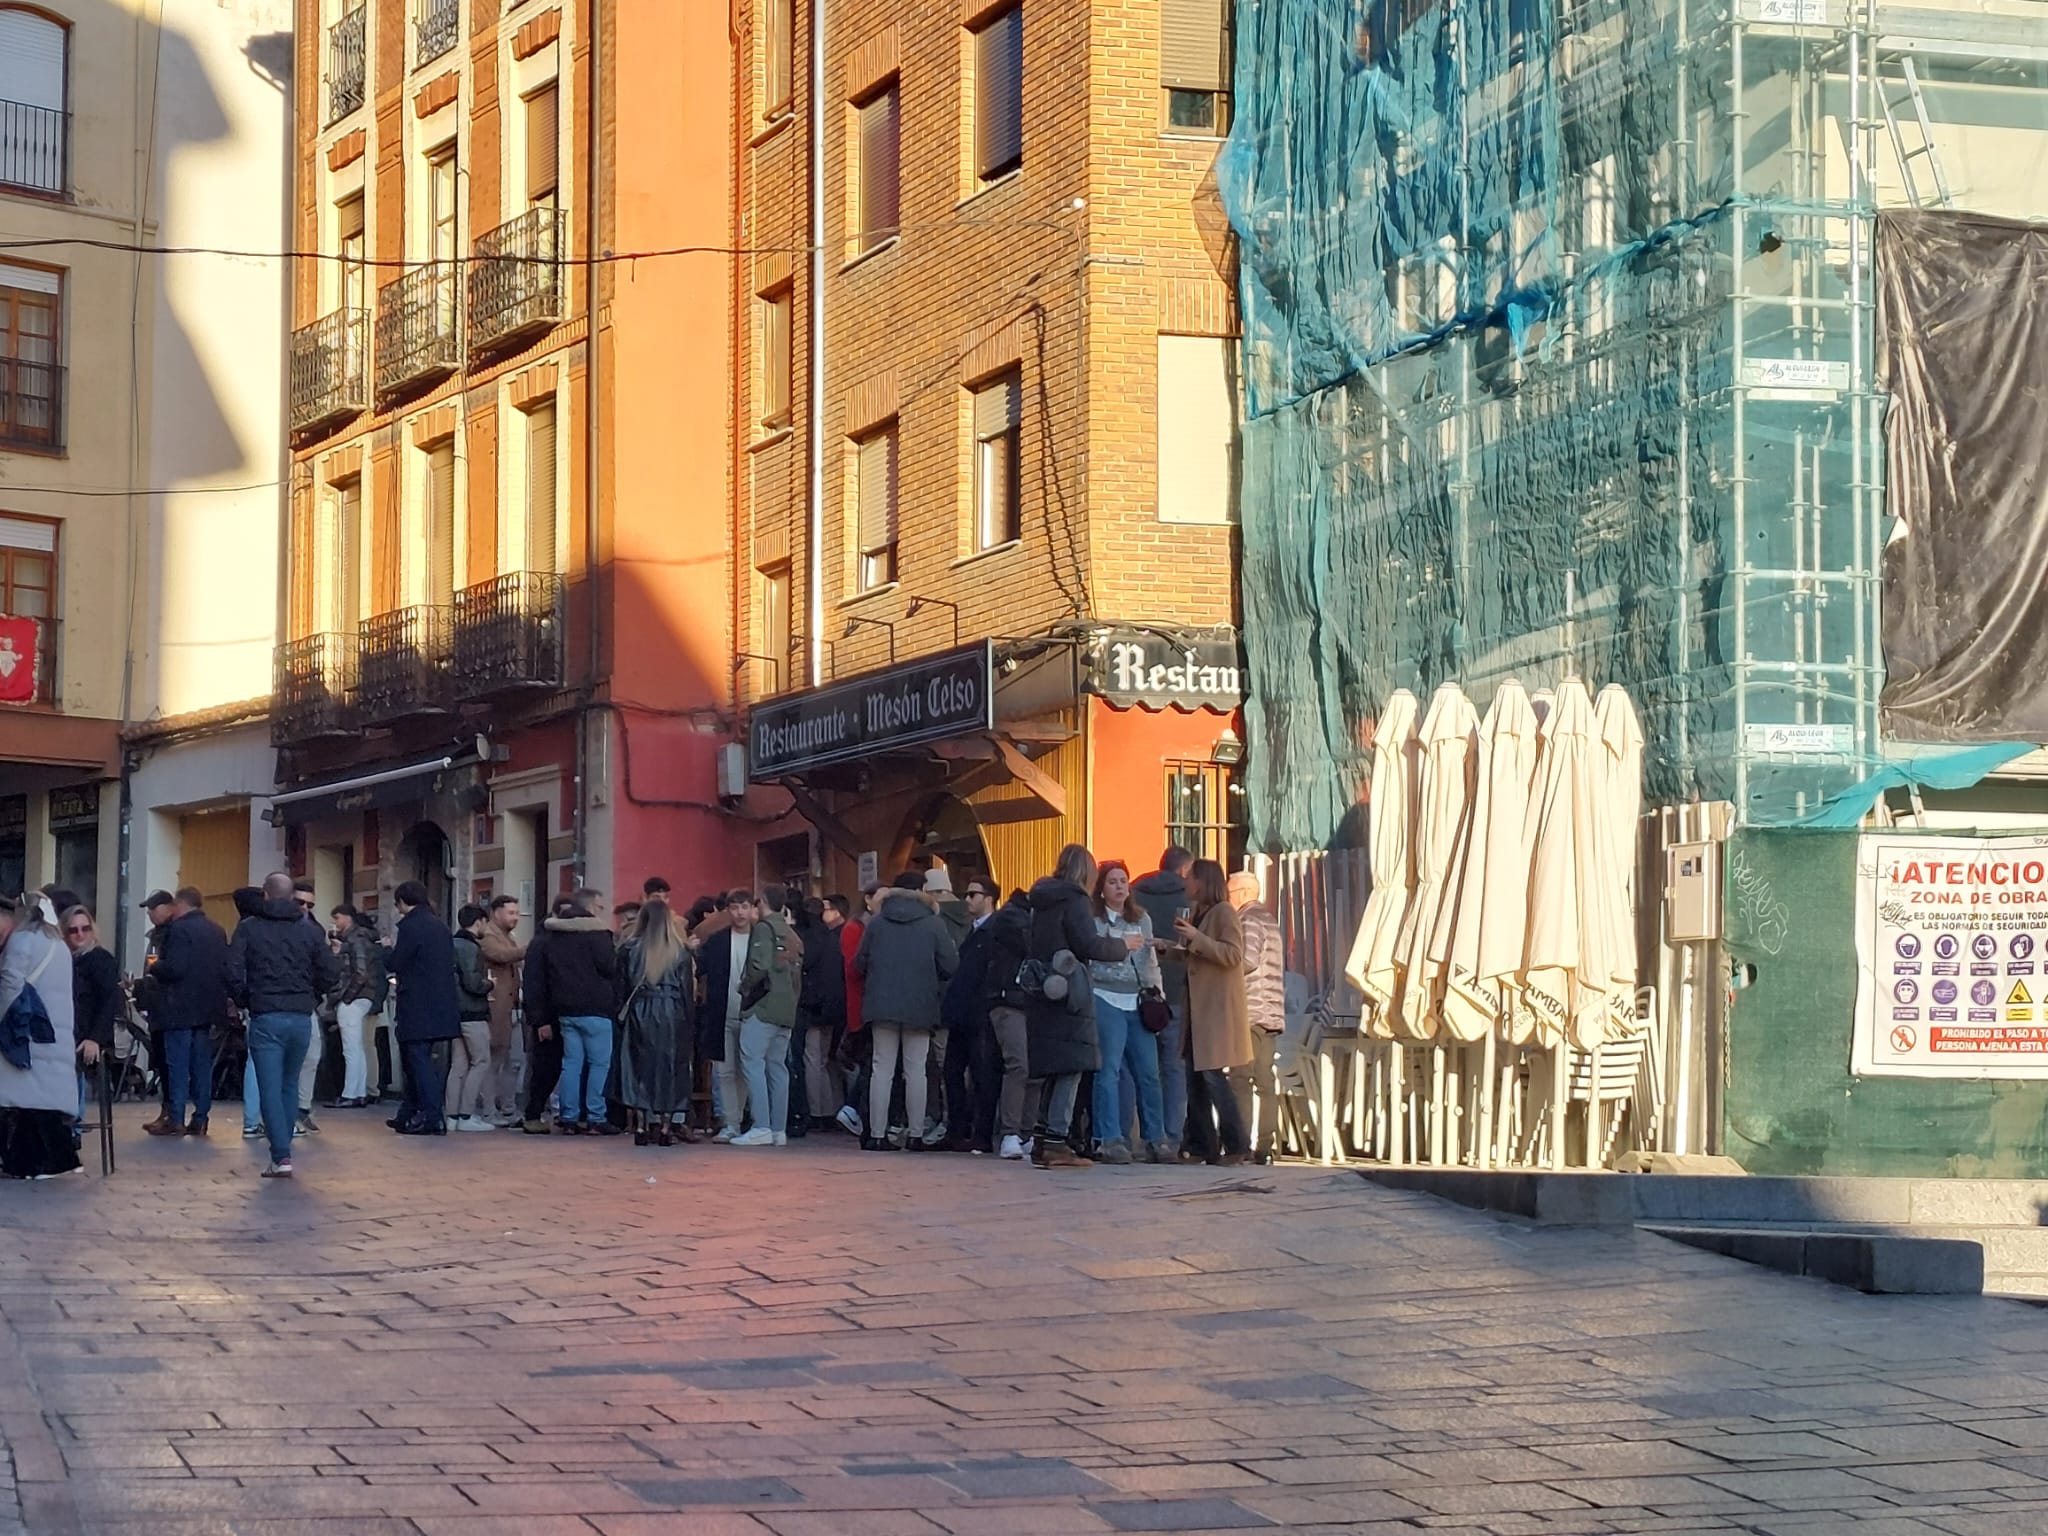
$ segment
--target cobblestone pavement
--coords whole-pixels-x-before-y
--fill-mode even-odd
[[[401,1141],[347,1113],[303,1149],[296,1185],[259,1181],[260,1154],[236,1141],[162,1145],[136,1135],[131,1109],[118,1176],[0,1187],[1,1531],[163,1536],[1072,1536],[1109,1531],[1608,1532],[2036,1536],[2048,1531],[2048,1312],[2001,1301],[1864,1297],[1639,1237],[1522,1229],[1321,1169],[1036,1171],[983,1159],[861,1155],[839,1136],[776,1152],[480,1136]]]

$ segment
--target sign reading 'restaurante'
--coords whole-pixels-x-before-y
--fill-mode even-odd
[[[770,780],[805,770],[990,728],[993,723],[993,673],[991,645],[985,641],[818,689],[768,701],[753,710],[749,733],[749,774],[754,781]]]

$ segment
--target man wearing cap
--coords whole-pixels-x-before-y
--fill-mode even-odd
[[[206,1137],[212,1101],[212,1028],[226,1016],[229,1005],[228,967],[229,949],[226,933],[203,912],[203,897],[196,888],[182,887],[170,901],[168,922],[163,923],[153,975],[159,987],[157,1012],[151,1030],[164,1033],[168,1080],[168,1113],[164,1120],[148,1128],[152,1134]],[[188,1101],[192,1111],[190,1122],[183,1120]]]
[[[166,1134],[173,1122],[170,1101],[170,1080],[165,1051],[165,1034],[158,1020],[161,1008],[161,985],[154,973],[164,929],[173,916],[174,898],[169,891],[155,890],[139,904],[147,916],[151,926],[146,942],[142,975],[132,984],[131,995],[136,1006],[150,1026],[148,1040],[150,1070],[157,1080],[160,1096],[160,1115],[143,1127],[147,1133],[158,1135]]]

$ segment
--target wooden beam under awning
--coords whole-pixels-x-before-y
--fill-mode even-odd
[[[999,732],[992,737],[997,754],[1014,779],[1026,788],[1055,815],[1062,816],[1066,814],[1066,790],[1060,782],[1033,763],[1006,734]]]
[[[807,788],[792,782],[785,782],[783,786],[790,794],[796,810],[809,821],[836,847],[848,855],[857,858],[862,850],[860,841],[852,831]]]

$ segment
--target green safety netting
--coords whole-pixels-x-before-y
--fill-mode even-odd
[[[1876,728],[1882,411],[1871,381],[1871,190],[1847,158],[1878,143],[1880,63],[1840,0],[1742,0],[1749,16],[1695,0],[1238,0],[1234,120],[1216,175],[1239,242],[1243,332],[1242,576],[1254,847],[1311,848],[1348,837],[1367,761],[1362,738],[1388,691],[1460,681],[1480,704],[1510,674],[1536,689],[1570,672],[1629,688],[1642,714],[1650,801],[1730,798],[1751,824],[1802,822],[1886,764]]]

